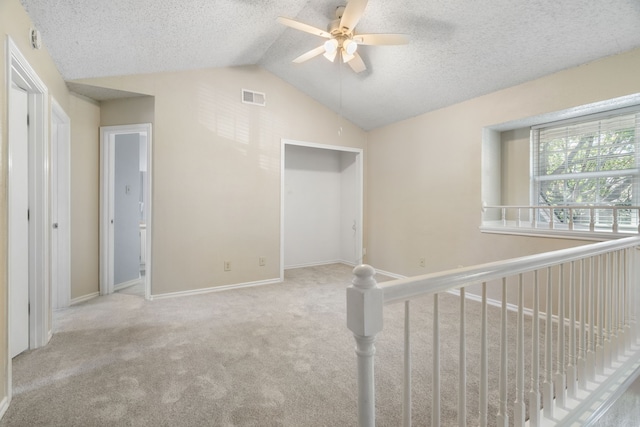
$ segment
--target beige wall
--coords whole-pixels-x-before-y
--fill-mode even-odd
[[[607,58],[426,114],[370,132],[368,140],[368,188],[366,193],[368,220],[366,232],[369,240],[367,251],[369,263],[384,270],[406,275],[419,274],[573,246],[584,242],[569,240],[484,234],[479,231],[481,216],[481,152],[483,128],[489,126],[640,92],[640,81],[637,74],[640,64],[640,49],[623,54]],[[514,131],[508,138],[514,142],[524,136]],[[427,268],[420,268],[417,261],[422,257],[427,258]],[[516,198],[508,184],[506,190],[509,198]],[[510,161],[512,152],[507,149],[503,154]]]
[[[99,180],[100,174],[99,161],[100,157],[99,144],[100,109],[97,103],[79,96],[71,95],[70,100],[71,136],[71,159],[70,163],[71,191],[71,298],[74,299],[99,292]]]
[[[154,98],[150,96],[141,96],[135,97],[104,101],[100,103],[100,126],[108,126],[147,123],[154,123]]]
[[[342,135],[338,136],[339,116],[268,72],[255,66],[85,80],[79,82],[154,96],[153,165],[152,291],[154,295],[209,287],[274,279],[279,277],[280,250],[280,147],[282,138],[336,145],[365,148],[366,132],[345,122]],[[266,93],[267,107],[259,107],[241,103],[242,88]],[[223,261],[231,261],[232,271],[223,272]],[[258,257],[267,257],[266,267],[258,267]]]
[[[501,137],[501,204],[504,205],[530,205],[529,182],[530,174],[530,132],[529,128],[525,128],[502,132]]]

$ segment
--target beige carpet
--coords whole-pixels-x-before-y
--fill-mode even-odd
[[[286,271],[286,282],[279,284],[148,302],[137,296],[122,294],[100,297],[55,314],[55,334],[48,346],[16,357],[13,362],[13,401],[0,426],[356,426],[356,390],[354,340],[345,325],[345,289],[351,281],[351,267],[332,265]],[[400,422],[403,304],[386,308],[385,329],[379,338],[377,370],[378,426],[397,426]],[[431,320],[431,302],[430,298],[413,302],[414,348],[414,426],[430,424]],[[445,294],[441,299],[443,348],[442,357],[443,425],[456,425],[457,395],[458,298]],[[468,362],[470,374],[469,389],[477,391],[477,382],[470,372],[478,372],[479,348],[476,337],[479,326],[479,303],[469,303],[467,309],[469,349]],[[491,334],[491,374],[497,373],[498,335]],[[474,391],[468,401],[469,425],[477,424],[477,398]],[[497,409],[497,384],[495,380],[490,387],[492,420]],[[499,326],[499,309],[489,308],[490,323]]]

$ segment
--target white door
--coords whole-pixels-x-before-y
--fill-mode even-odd
[[[9,117],[9,171],[8,188],[9,206],[8,219],[9,223],[8,234],[8,261],[10,329],[10,354],[12,358],[29,348],[29,232],[28,211],[29,189],[28,166],[28,96],[26,91],[13,85],[10,94]]]
[[[70,120],[59,105],[54,100],[52,104],[51,131],[51,204],[52,227],[51,242],[51,273],[52,301],[53,309],[60,309],[68,307],[70,302],[70,205],[69,136]]]

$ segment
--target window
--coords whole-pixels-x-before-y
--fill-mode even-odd
[[[638,227],[638,209],[624,209],[625,206],[637,206],[640,194],[639,172],[640,168],[640,107],[627,109],[533,127],[531,132],[532,156],[531,205],[560,207],[556,209],[538,210],[536,221],[542,222],[570,223],[577,228],[588,228],[592,220],[596,226],[609,227],[614,223],[615,215],[619,226]],[[594,205],[602,208],[591,209]]]

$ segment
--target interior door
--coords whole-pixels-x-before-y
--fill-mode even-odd
[[[60,309],[68,307],[70,303],[70,208],[69,141],[69,118],[55,102],[52,107],[51,136],[51,217],[52,224],[51,245],[51,273],[52,303],[53,309]]]
[[[114,167],[114,288],[140,279],[140,225],[141,220],[140,207],[140,170],[139,163],[140,147],[139,142],[140,136],[138,133],[115,135]]]
[[[29,223],[28,219],[29,211],[28,142],[28,95],[26,91],[12,84],[10,95],[9,116],[9,168],[8,191],[9,205],[8,220],[9,224],[8,231],[8,263],[10,330],[10,354],[12,358],[29,348]]]

